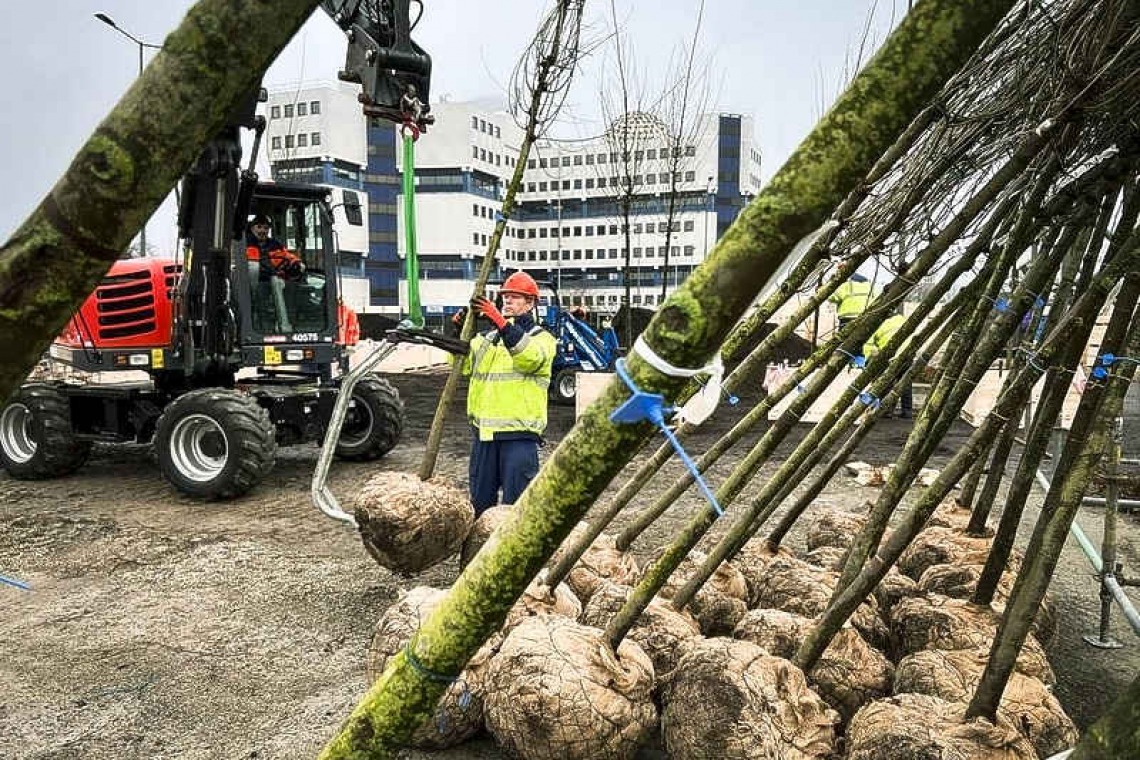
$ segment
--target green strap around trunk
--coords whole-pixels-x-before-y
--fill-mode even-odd
[[[415,140],[412,134],[406,132],[403,136],[404,144],[403,163],[402,167],[403,173],[404,217],[406,240],[405,274],[408,292],[408,312],[407,319],[417,327],[423,327],[424,323],[419,293],[419,273],[416,234],[415,193],[414,183],[415,169]]]

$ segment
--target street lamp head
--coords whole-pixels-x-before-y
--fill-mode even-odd
[[[113,28],[118,28],[114,21],[107,15],[100,12],[93,15],[97,19]]]

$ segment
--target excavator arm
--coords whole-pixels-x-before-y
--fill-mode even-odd
[[[377,117],[400,123],[410,123],[422,132],[434,121],[429,104],[431,68],[431,57],[411,39],[411,32],[415,25],[410,18],[410,7],[413,1],[423,10],[422,0],[323,0],[321,7],[345,33],[348,41],[345,66],[339,74],[341,80],[360,84],[363,88],[359,98],[366,116]]]

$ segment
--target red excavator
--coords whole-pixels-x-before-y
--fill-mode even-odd
[[[260,88],[250,94],[180,183],[178,220],[181,254],[177,259],[126,259],[116,263],[50,348],[50,359],[80,371],[69,380],[25,383],[0,411],[0,464],[15,479],[42,479],[68,474],[84,464],[95,441],[153,443],[163,475],[178,491],[200,498],[233,498],[250,490],[273,469],[277,445],[323,441],[348,361],[355,318],[339,299],[331,197],[327,188],[260,182],[253,168],[266,122],[255,110],[265,91]],[[407,124],[423,132],[433,121],[428,108],[431,58],[411,40],[410,0],[326,0],[321,6],[345,31],[349,45],[342,79],[362,84],[361,102],[366,116]],[[335,450],[340,458],[366,461],[382,457],[399,442],[404,408],[394,387],[372,373],[354,384]],[[250,226],[254,219],[269,226],[281,247],[274,255],[260,255]],[[78,382],[73,378],[123,370],[145,371],[146,381]],[[241,129],[252,129],[255,138],[247,169],[241,170]],[[349,192],[342,205],[349,224],[362,225],[362,209]]]

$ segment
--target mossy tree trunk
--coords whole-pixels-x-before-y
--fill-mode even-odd
[[[283,0],[275,4],[250,0],[202,0],[192,7],[177,29],[166,38],[159,53],[78,152],[65,174],[0,250],[0,392],[0,399],[8,398],[56,336],[208,143],[226,126],[235,110],[258,86],[263,72],[318,5],[318,0]]]
[[[819,226],[1013,5],[1012,0],[929,0],[914,7],[821,121],[715,246],[710,256],[660,308],[643,335],[655,352],[676,367],[703,367],[796,242]],[[556,548],[654,427],[647,423],[616,426],[608,415],[629,398],[624,384],[613,381],[570,431],[516,504],[511,520],[497,531],[496,540],[474,558],[422,626],[408,649],[393,659],[322,753],[324,760],[388,757],[429,715],[448,683],[429,677],[425,670],[445,676],[457,673],[504,620],[506,614]],[[640,388],[672,399],[686,384],[684,379],[662,375],[635,355],[627,361],[630,377]],[[421,667],[411,665],[409,651]]]

